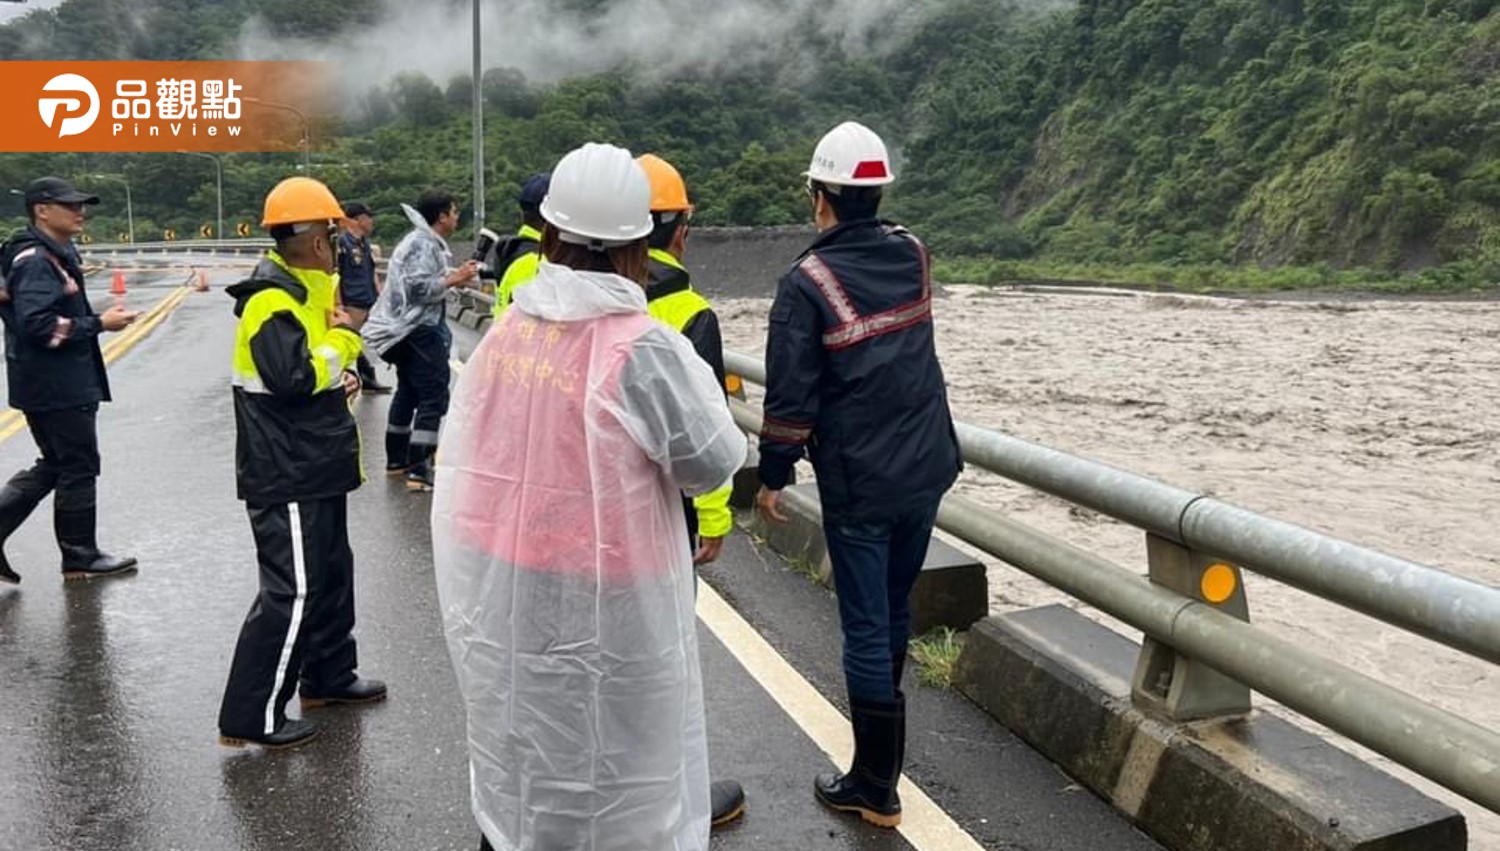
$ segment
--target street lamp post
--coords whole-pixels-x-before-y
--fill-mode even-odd
[[[95,179],[112,180],[120,182],[124,185],[126,193],[128,229],[128,239],[130,244],[134,244],[133,206],[131,196],[131,190],[129,182],[122,176],[99,174],[93,174],[89,176]]]
[[[483,120],[480,0],[472,0],[472,69],[473,79],[472,92],[474,177],[473,175],[474,213],[473,231],[477,235],[485,223],[485,184],[484,175]]]
[[[290,105],[248,96],[241,99],[245,101],[259,104],[263,106],[289,111],[298,117],[302,128],[302,136],[300,142],[302,152],[303,168],[307,168],[310,162],[310,123],[306,115],[300,110]]]
[[[224,239],[223,224],[223,195],[222,164],[221,157],[212,154],[179,149],[177,153],[210,159],[216,165],[217,187],[217,221],[215,235],[218,239]]]

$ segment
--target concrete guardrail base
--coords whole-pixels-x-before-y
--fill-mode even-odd
[[[926,560],[912,594],[912,629],[915,636],[937,627],[965,630],[988,612],[988,586],[985,566],[935,536],[930,542]],[[782,510],[790,520],[785,523],[768,523],[755,512],[750,515],[746,524],[751,533],[763,538],[773,550],[796,565],[804,567],[821,583],[832,586],[831,565],[828,561],[820,514],[816,511],[817,491],[815,482],[790,486],[786,491],[798,493],[803,498],[782,501]]]
[[[1466,824],[1461,814],[1281,718],[1258,712],[1230,719],[1180,725],[1148,717],[1130,703],[1130,686],[1139,646],[1064,606],[1048,606],[984,619],[971,628],[959,667],[959,688],[1001,722],[1174,851],[1463,851],[1467,847]]]

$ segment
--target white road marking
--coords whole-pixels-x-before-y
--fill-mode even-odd
[[[798,727],[823,751],[836,769],[844,771],[853,757],[853,743],[850,722],[705,581],[698,584],[697,616]],[[915,851],[983,851],[983,847],[903,773],[898,786],[902,802],[902,823],[897,829]],[[449,367],[458,374],[465,363],[451,358]]]
[[[836,768],[843,771],[851,761],[853,750],[852,731],[848,720],[780,655],[766,640],[706,583],[699,582],[697,615],[709,629],[782,709],[828,757]],[[902,802],[902,822],[898,830],[916,851],[981,851],[983,847],[904,774],[898,787]]]

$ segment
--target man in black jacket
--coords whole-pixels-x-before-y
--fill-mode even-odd
[[[62,178],[44,177],[29,183],[23,195],[30,226],[0,246],[0,279],[6,283],[0,294],[0,314],[5,326],[9,406],[22,411],[42,455],[33,466],[14,475],[0,490],[0,545],[15,531],[49,492],[55,491],[54,523],[65,581],[117,575],[136,570],[136,558],[107,556],[96,545],[96,480],[100,470],[96,423],[99,404],[111,398],[98,335],[121,330],[135,321],[136,314],[117,305],[97,315],[88,301],[80,258],[71,240],[85,229],[85,206],[99,203],[99,197],[79,191]],[[0,582],[18,583],[20,578],[0,552]]]
[[[246,280],[229,288],[238,321],[233,367],[237,493],[245,502],[257,548],[260,588],[240,632],[218,718],[222,744],[238,747],[251,742],[270,748],[294,747],[316,736],[317,726],[308,719],[288,719],[285,710],[293,691],[299,689],[303,711],[334,703],[363,703],[385,699],[386,684],[357,676],[353,559],[347,533],[347,494],[362,483],[358,430],[347,401],[359,388],[354,368],[362,345],[347,312],[336,305],[335,275],[340,205],[325,184],[302,176],[282,180],[266,198],[263,224],[277,243]]]
[[[876,219],[883,187],[894,179],[884,144],[870,129],[849,121],[826,134],[817,147],[806,178],[820,236],[781,280],[770,314],[767,348],[767,391],[760,447],[758,507],[773,520],[784,520],[777,501],[796,461],[807,451],[815,470],[844,636],[843,658],[855,741],[854,763],[847,773],[818,776],[814,791],[820,802],[885,828],[900,825],[901,811],[896,789],[904,756],[905,706],[901,683],[910,629],[909,595],[923,563],[941,497],[957,478],[961,463],[934,343],[928,254],[911,233]]]

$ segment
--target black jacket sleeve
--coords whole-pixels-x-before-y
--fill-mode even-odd
[[[721,389],[725,389],[726,370],[724,364],[722,337],[719,322],[715,313],[711,310],[703,310],[696,314],[683,329],[684,334],[692,344],[699,356],[710,366]]]
[[[53,347],[79,341],[89,341],[98,336],[103,327],[96,315],[68,316],[64,308],[67,297],[62,274],[40,248],[35,253],[22,259],[13,266],[8,280],[18,331],[37,345]]]
[[[766,349],[767,381],[764,408],[765,413],[760,442],[759,478],[765,487],[776,491],[785,487],[796,461],[800,459],[817,423],[819,408],[819,387],[824,366],[823,319],[818,307],[798,284],[799,274],[793,271],[781,280],[770,314]]]
[[[251,354],[262,381],[272,395],[280,397],[310,397],[318,389],[304,326],[290,313],[283,311],[274,314],[262,324],[250,341]]]

